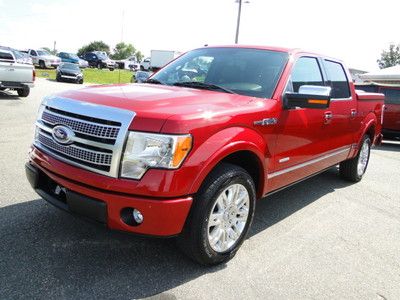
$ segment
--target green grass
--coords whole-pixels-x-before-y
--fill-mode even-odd
[[[84,82],[87,83],[105,84],[122,83],[130,83],[132,78],[133,72],[127,70],[117,69],[113,71],[106,69],[87,68],[82,70],[84,75]],[[36,77],[47,78],[55,80],[56,76],[56,69],[42,69],[36,68]]]

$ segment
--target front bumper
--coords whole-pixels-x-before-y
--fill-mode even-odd
[[[59,208],[71,213],[99,223],[104,224],[110,229],[126,231],[140,234],[164,237],[178,235],[182,230],[192,203],[192,198],[188,197],[173,199],[161,200],[136,196],[122,193],[112,192],[84,185],[53,173],[37,165],[31,161],[26,164],[25,169],[28,180],[36,192],[44,199]],[[129,225],[123,221],[122,212],[128,208],[135,208],[141,212],[144,218],[143,223],[133,225]]]

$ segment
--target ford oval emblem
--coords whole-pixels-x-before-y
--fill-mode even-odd
[[[61,144],[70,144],[73,142],[73,138],[75,135],[72,129],[66,126],[62,125],[58,125],[54,127],[52,131],[52,136],[55,141]]]

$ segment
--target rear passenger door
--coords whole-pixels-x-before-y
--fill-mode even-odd
[[[339,62],[327,59],[322,59],[323,71],[325,72],[326,84],[331,87],[331,102],[326,114],[330,114],[330,119],[325,120],[326,134],[329,138],[329,142],[333,150],[334,149],[339,149],[352,146],[351,145],[354,141],[355,134],[358,132],[360,124],[356,119],[357,115],[357,100],[351,93],[348,77],[342,64]]]

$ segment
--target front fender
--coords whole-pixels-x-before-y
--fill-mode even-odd
[[[265,141],[261,135],[255,131],[249,128],[237,127],[231,127],[220,131],[210,137],[199,146],[196,151],[186,163],[187,166],[200,166],[191,186],[190,190],[192,195],[197,192],[204,180],[214,167],[226,157],[231,154],[240,151],[249,151],[255,155],[258,159],[263,175],[265,172],[269,157],[269,150]],[[264,187],[265,177],[260,178],[261,189],[264,193]]]

